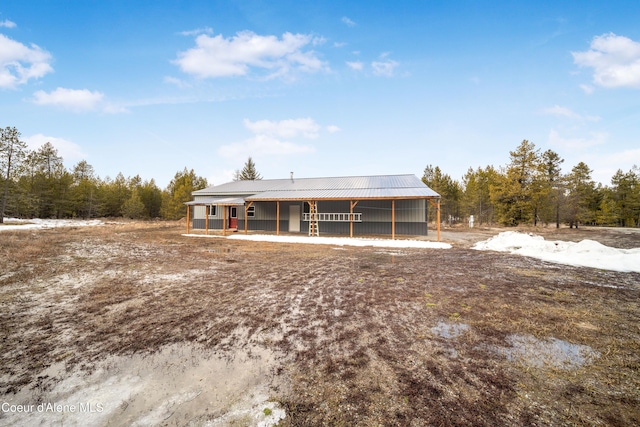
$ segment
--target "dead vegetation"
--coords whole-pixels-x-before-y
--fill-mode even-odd
[[[193,342],[216,351],[260,345],[280,354],[279,368],[273,373],[289,385],[274,390],[272,397],[285,407],[288,416],[280,425],[302,426],[543,425],[640,425],[640,275],[558,265],[523,257],[467,249],[383,251],[371,248],[342,248],[185,238],[178,223],[129,223],[79,229],[3,232],[0,238],[0,395],[8,395],[28,386],[38,397],[61,379],[42,375],[45,368],[56,362],[87,369],[106,356],[156,352],[169,343]],[[568,369],[552,364],[534,365],[525,360],[504,357],[514,335],[543,341],[551,338],[592,348],[595,356],[582,365]],[[465,325],[449,335],[438,332],[438,325]]]

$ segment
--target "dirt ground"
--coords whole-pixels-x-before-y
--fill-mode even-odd
[[[443,229],[442,240],[454,244],[452,249],[379,249],[267,243],[184,237],[184,224],[161,222],[129,222],[82,228],[0,232],[0,425],[87,425],[327,426],[640,425],[640,275],[566,266],[508,254],[470,250],[470,246],[505,229],[483,228]],[[586,238],[619,248],[640,247],[638,230],[527,228],[550,239],[578,241]]]

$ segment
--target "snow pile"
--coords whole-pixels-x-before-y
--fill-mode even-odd
[[[0,231],[9,230],[43,229],[46,229],[60,227],[72,227],[95,226],[103,224],[103,222],[99,220],[70,220],[48,219],[47,220],[41,219],[26,219],[4,218],[4,224],[0,224]]]
[[[580,266],[624,272],[640,272],[640,248],[626,250],[609,247],[592,240],[583,240],[579,243],[563,241],[547,241],[541,236],[510,231],[499,234],[487,240],[476,243],[472,248],[478,250],[490,250],[504,252],[537,258],[546,261],[576,266]]]
[[[236,234],[226,237],[229,239],[268,242],[281,243],[322,244],[324,245],[372,247],[401,248],[423,248],[448,249],[452,246],[446,243],[414,240],[400,240],[378,239],[363,238],[329,237],[288,236],[264,235],[253,235]],[[217,235],[183,234],[183,236],[194,237],[223,237]]]

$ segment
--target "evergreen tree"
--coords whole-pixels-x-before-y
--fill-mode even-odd
[[[557,229],[560,225],[560,206],[564,189],[563,184],[563,179],[560,165],[565,161],[558,154],[551,150],[547,150],[542,155],[539,167],[540,176],[539,197],[541,204],[543,218],[547,223],[552,217],[555,221]]]
[[[96,214],[97,200],[96,201],[97,189],[97,180],[94,172],[94,168],[83,159],[73,167],[72,173],[74,181],[74,185],[72,189],[73,211],[73,216],[78,216],[84,218],[90,218]]]
[[[463,184],[464,188],[463,195],[465,214],[474,216],[478,224],[488,224],[493,222],[493,215],[494,207],[490,195],[490,189],[492,185],[496,185],[498,177],[498,173],[492,166],[488,166],[484,169],[478,167],[478,170],[469,169],[463,178]]]
[[[511,161],[505,172],[491,188],[491,199],[495,203],[499,222],[506,225],[516,225],[533,220],[536,213],[534,207],[535,203],[533,182],[536,178],[539,167],[539,153],[534,144],[524,139],[516,150],[510,152]]]
[[[451,223],[459,221],[460,217],[460,203],[462,196],[462,189],[459,183],[451,178],[448,174],[443,174],[441,170],[437,165],[434,169],[433,165],[428,165],[425,169],[422,179],[424,183],[441,196],[440,204],[441,212],[441,220]],[[429,205],[429,217],[435,218],[434,208]]]
[[[178,219],[182,217],[186,211],[184,203],[191,200],[191,192],[207,187],[207,180],[196,175],[192,168],[189,172],[185,166],[183,171],[176,174],[164,192],[163,197],[161,211],[161,216],[166,219]]]
[[[129,199],[125,201],[121,209],[123,216],[127,218],[134,219],[139,219],[145,217],[145,206],[140,197],[136,188],[131,191],[131,195]]]
[[[260,180],[262,179],[261,175],[257,172],[256,166],[251,157],[249,157],[245,164],[241,172],[236,171],[234,178],[234,180]]]
[[[26,142],[20,141],[21,133],[14,127],[7,127],[3,129],[0,128],[0,166],[2,178],[4,186],[3,194],[0,213],[0,223],[3,223],[6,208],[9,194],[9,188],[14,181],[13,177],[13,173],[25,156],[27,151]]]
[[[159,218],[162,205],[162,191],[158,188],[153,179],[149,181],[146,181],[138,187],[138,191],[140,199],[144,205],[145,211],[145,217],[152,218]]]
[[[575,227],[578,228],[578,224],[586,222],[592,219],[595,221],[595,216],[589,209],[589,203],[592,201],[595,194],[595,185],[591,178],[591,171],[587,165],[583,162],[579,162],[567,177],[567,187],[568,191],[567,204],[567,220],[571,228]]]

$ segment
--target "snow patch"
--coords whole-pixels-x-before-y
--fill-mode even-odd
[[[487,240],[476,243],[472,248],[478,250],[489,250],[509,253],[532,257],[551,262],[582,267],[587,267],[624,272],[640,272],[640,248],[628,249],[621,249],[609,247],[592,240],[583,240],[579,243],[563,241],[547,241],[541,236],[511,231],[507,231],[499,234]]]
[[[40,219],[30,219],[4,218],[4,224],[0,224],[0,231],[19,230],[47,229],[61,227],[75,227],[96,226],[104,224],[101,220],[82,220]]]

